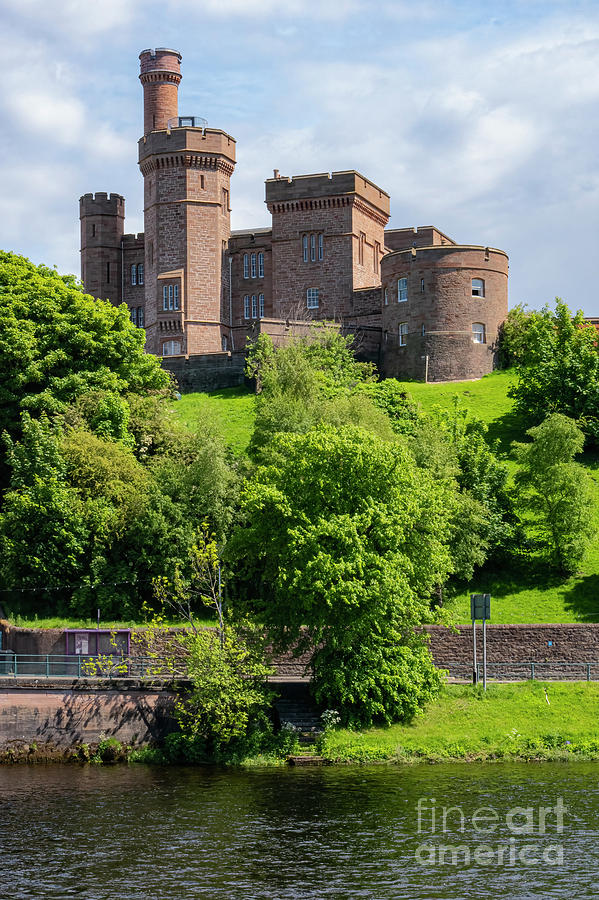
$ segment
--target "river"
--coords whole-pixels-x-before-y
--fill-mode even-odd
[[[363,898],[367,900],[505,898],[512,900],[567,898],[582,900],[599,897],[599,765],[590,763],[470,764],[292,769],[247,769],[62,766],[0,767],[0,898],[111,900],[179,900],[202,898],[213,900],[299,900],[305,898]]]

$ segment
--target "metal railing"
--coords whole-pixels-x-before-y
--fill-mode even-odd
[[[10,651],[0,651],[0,677],[19,678],[19,677],[58,678],[110,679],[117,678],[152,679],[170,680],[187,676],[186,665],[182,662],[146,656],[110,655],[91,656],[87,655],[32,654],[17,654]]]
[[[548,681],[553,680],[567,681],[582,680],[590,681],[599,680],[599,662],[548,660],[533,660],[514,662],[487,662],[487,675],[489,679],[505,681],[536,680]],[[473,665],[463,662],[450,662],[441,666],[449,671],[449,677],[466,681],[473,681]],[[483,670],[483,665],[481,661],[477,665],[477,676],[476,680],[482,682]]]

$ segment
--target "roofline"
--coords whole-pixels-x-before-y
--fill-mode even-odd
[[[387,260],[390,256],[404,254],[414,255],[429,250],[445,251],[466,250],[475,250],[488,251],[493,253],[497,253],[504,256],[509,259],[508,253],[500,249],[488,246],[480,245],[448,244],[439,244],[422,247],[412,247],[401,250],[394,250],[384,255],[383,259]]]

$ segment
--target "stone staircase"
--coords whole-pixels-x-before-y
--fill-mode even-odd
[[[304,683],[284,682],[276,685],[280,696],[276,702],[275,707],[281,727],[288,723],[293,726],[298,735],[301,744],[313,744],[323,730],[319,711],[310,694],[308,684]]]

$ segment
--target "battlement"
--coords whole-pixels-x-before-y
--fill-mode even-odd
[[[102,192],[96,192],[95,195],[92,193],[87,193],[80,197],[80,217],[86,216],[109,215],[123,217],[125,216],[125,199],[121,194]]]
[[[266,204],[321,198],[325,197],[355,195],[366,201],[389,216],[390,209],[390,196],[375,184],[355,170],[345,171],[288,177],[276,176],[265,181]]]
[[[455,241],[435,227],[436,226],[430,226],[408,227],[396,229],[389,229],[385,230],[385,245],[389,250],[394,251],[426,246],[441,245],[455,245]]]
[[[222,156],[235,164],[235,152],[236,142],[234,138],[220,129],[179,127],[173,130],[157,130],[147,134],[138,141],[140,163],[151,156],[167,154],[176,154],[184,152],[201,156],[205,154]]]
[[[146,49],[139,54],[140,64],[140,77],[151,72],[165,72],[180,75],[180,62],[182,58],[180,53],[175,50],[167,48],[157,48],[155,49]]]
[[[144,244],[144,232],[136,234],[131,233],[123,234],[121,240],[124,245]]]

